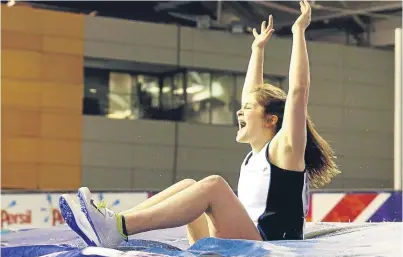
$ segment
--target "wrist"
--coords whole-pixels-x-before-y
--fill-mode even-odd
[[[296,27],[294,28],[293,26],[292,31],[292,33],[295,35],[305,35],[305,29],[301,27]]]
[[[254,52],[263,52],[264,51],[264,47],[260,46],[253,46],[251,48],[253,53]]]

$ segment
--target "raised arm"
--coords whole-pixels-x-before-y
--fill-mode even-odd
[[[253,34],[255,39],[252,45],[252,51],[243,88],[242,93],[242,99],[244,99],[244,96],[250,92],[254,85],[263,84],[263,74],[264,52],[264,47],[271,37],[274,31],[273,26],[273,20],[272,15],[270,15],[267,27],[265,21],[262,22],[261,27],[261,32],[259,35],[256,30],[257,29],[253,29]]]
[[[307,110],[310,82],[310,76],[309,63],[305,37],[305,31],[310,22],[311,16],[311,9],[307,0],[305,0],[300,2],[301,10],[301,14],[295,23],[292,28],[293,38],[292,50],[289,73],[289,88],[284,113],[282,129],[282,135],[286,146],[299,156],[305,152],[307,137],[306,123],[307,117]]]

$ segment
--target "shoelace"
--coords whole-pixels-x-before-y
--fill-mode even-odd
[[[100,200],[102,201],[98,203],[97,206],[98,209],[107,209],[107,205],[105,201],[104,200]]]

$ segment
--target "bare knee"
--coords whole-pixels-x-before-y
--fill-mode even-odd
[[[207,188],[208,188],[208,190],[224,188],[228,188],[228,184],[223,177],[222,177],[218,175],[211,175],[202,180],[203,186]]]
[[[184,179],[181,181],[179,182],[184,185],[186,187],[190,186],[196,183],[197,182],[193,179]]]
[[[203,191],[205,200],[208,201],[208,208],[204,211],[208,214],[212,212],[212,208],[213,202],[218,200],[218,199],[223,197],[227,197],[229,192],[233,191],[232,190],[228,184],[225,180],[225,179],[218,175],[213,175],[208,177],[198,182],[200,183],[201,191]]]

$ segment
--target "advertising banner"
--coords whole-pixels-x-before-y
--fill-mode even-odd
[[[64,223],[63,219],[61,216],[58,205],[59,198],[61,194],[48,193],[19,194],[1,194],[1,225],[2,229],[12,228],[16,229],[29,228],[40,228],[56,226]],[[140,203],[148,198],[148,193],[97,193],[93,194],[97,201],[105,200],[109,208],[115,211],[122,211],[133,207]],[[71,195],[76,201],[79,204],[78,198],[75,193]]]
[[[307,221],[318,222],[352,222],[356,223],[365,222],[402,222],[402,192],[383,192],[351,193],[345,193],[312,193],[310,199],[310,208],[308,214]],[[29,194],[11,193],[1,194],[1,229],[45,228],[59,225],[64,223],[59,210],[58,203],[60,194],[50,193],[35,193]],[[98,201],[104,200],[109,208],[118,212],[132,208],[154,194],[146,192],[133,193],[133,192],[106,193],[94,193],[93,196]],[[78,204],[79,202],[76,194],[71,194]]]

